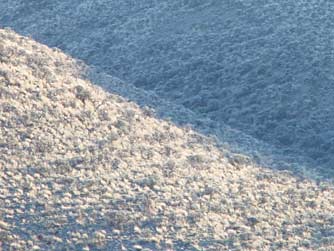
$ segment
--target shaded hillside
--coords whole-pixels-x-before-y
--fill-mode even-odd
[[[197,113],[219,122],[224,122],[257,138],[284,149],[286,155],[302,155],[310,157],[318,163],[331,168],[334,162],[334,126],[333,79],[333,3],[329,1],[304,0],[288,1],[252,1],[248,0],[224,1],[211,0],[207,1],[170,0],[166,1],[108,1],[104,0],[44,1],[2,0],[0,4],[0,24],[14,28],[21,33],[28,34],[50,46],[57,46],[95,66],[99,69],[144,89],[156,91],[159,95],[184,105]]]
[[[107,93],[81,78],[82,67],[58,50],[54,50],[6,30],[0,30],[0,236],[1,250],[216,250],[298,250],[322,250],[333,248],[334,212],[334,190],[324,183],[318,184],[295,177],[286,172],[275,172],[232,159],[228,160],[222,151],[216,148],[210,140],[188,129],[179,128],[168,122],[151,117],[149,110],[144,110],[118,96]]]

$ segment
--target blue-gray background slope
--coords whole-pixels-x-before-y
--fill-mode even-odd
[[[334,76],[333,72],[334,32],[334,5],[331,1],[243,0],[173,0],[159,1],[147,0],[137,1],[77,0],[67,1],[63,0],[51,1],[0,0],[0,26],[9,26],[22,34],[29,35],[41,42],[58,47],[102,71],[118,77],[141,88],[154,91],[161,97],[169,99],[213,120],[224,122],[257,138],[282,149],[287,154],[311,157],[317,164],[329,167],[334,164]]]

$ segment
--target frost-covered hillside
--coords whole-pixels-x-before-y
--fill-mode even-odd
[[[282,148],[286,155],[303,155],[312,158],[316,163],[331,167],[334,163],[334,122],[333,81],[334,5],[331,1],[241,0],[232,1],[228,0],[191,1],[185,0],[152,1],[148,0],[138,1],[75,0],[69,1],[60,0],[50,1],[0,0],[0,25],[9,26],[21,33],[29,35],[51,46],[57,46],[101,70],[142,88],[156,91],[159,95],[172,100],[216,121],[222,121],[255,137]]]
[[[218,149],[211,140],[187,128],[180,128],[169,122],[154,118],[148,110],[140,109],[137,105],[93,85],[82,77],[84,67],[58,50],[52,49],[7,30],[0,30],[0,249],[4,251],[43,250],[116,250],[141,251],[190,250],[232,250],[236,251],[259,250],[331,250],[334,242],[334,190],[329,184],[322,182],[318,183],[283,172],[274,171],[228,157],[223,149]]]

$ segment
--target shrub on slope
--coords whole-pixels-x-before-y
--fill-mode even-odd
[[[271,171],[244,163],[231,162],[206,138],[188,129],[179,128],[170,123],[156,119],[133,103],[126,102],[123,98],[105,92],[81,78],[81,67],[72,59],[57,50],[53,50],[7,30],[0,30],[0,242],[3,250],[199,250],[322,250],[333,247],[334,211],[334,190],[325,184],[317,185],[309,181],[296,178],[287,173]]]

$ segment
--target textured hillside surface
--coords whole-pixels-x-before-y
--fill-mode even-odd
[[[304,155],[331,169],[334,163],[334,129],[333,75],[334,5],[332,1],[240,0],[219,0],[197,1],[180,0],[154,1],[148,0],[138,1],[80,0],[66,1],[62,0],[51,1],[0,0],[0,25],[13,27],[22,34],[28,34],[50,46],[56,46],[110,74],[148,90],[153,90],[161,96],[172,100],[216,121],[227,123],[234,128],[239,129],[257,138],[284,149],[286,155]]]
[[[215,141],[220,147],[224,149],[225,154],[233,158],[237,156],[242,156],[242,161],[251,162],[269,168],[279,170],[288,170],[300,176],[307,177],[317,181],[321,180],[334,181],[333,170],[317,165],[315,161],[308,157],[292,155],[286,154],[286,151],[265,142],[257,139],[241,131],[231,127],[220,121],[208,118],[205,114],[199,114],[181,105],[159,97],[155,92],[136,87],[108,74],[104,73],[93,67],[88,67],[85,72],[84,77],[105,90],[120,95],[130,101],[134,102],[144,109],[149,109],[156,117],[170,121],[177,125],[182,126],[189,127],[202,134],[207,135]]]
[[[228,157],[208,139],[188,129],[178,128],[171,123],[154,118],[148,110],[144,110],[118,96],[106,92],[83,79],[80,74],[83,68],[72,59],[60,52],[6,30],[0,30],[0,240],[2,250],[313,250],[329,250],[334,247],[334,189],[325,183],[315,183],[301,178],[297,178],[286,172],[272,171]]]

